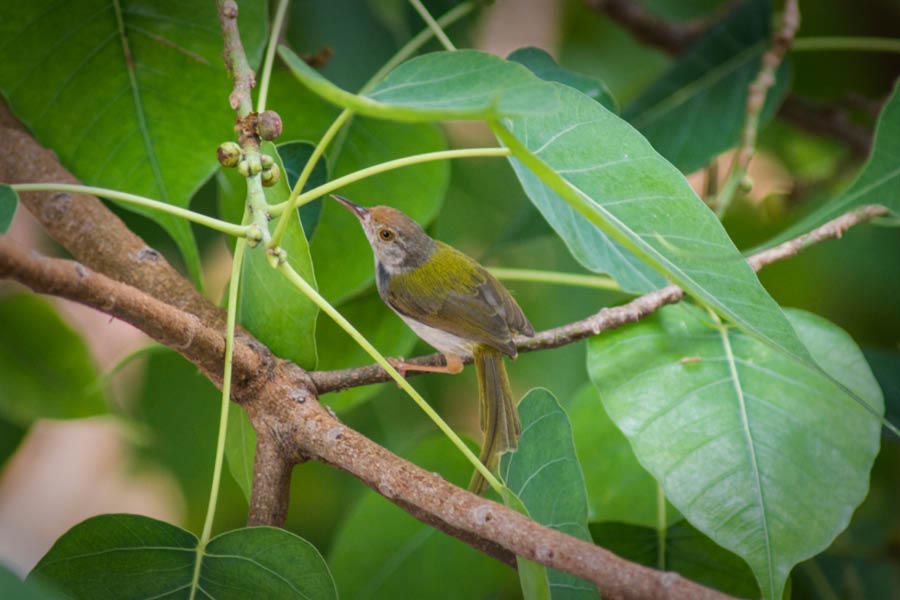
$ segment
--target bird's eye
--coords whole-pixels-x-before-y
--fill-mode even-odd
[[[393,240],[395,236],[394,232],[388,229],[381,229],[379,233],[380,238],[385,241],[389,241]]]

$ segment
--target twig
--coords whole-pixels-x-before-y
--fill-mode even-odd
[[[712,21],[719,19],[718,11],[712,18],[683,23],[672,23],[662,19],[642,6],[640,2],[632,0],[588,0],[587,5],[595,11],[604,13],[621,25],[640,41],[646,44],[666,51],[671,54],[677,54],[704,33]],[[727,4],[724,10],[729,10],[734,3]]]
[[[775,83],[777,70],[792,42],[800,23],[800,14],[797,0],[786,0],[780,29],[773,37],[771,47],[763,56],[758,74],[751,83],[748,89],[745,121],[740,143],[729,174],[716,201],[716,211],[720,217],[726,212],[738,188],[742,186],[747,175],[749,165],[754,154],[760,119],[768,92]]]
[[[268,428],[260,427],[257,431],[257,440],[254,459],[252,492],[249,505],[248,526],[267,525],[282,527],[286,520],[289,506],[291,474],[296,461],[288,459],[281,445],[276,441]]]
[[[252,104],[251,91],[256,82],[254,72],[247,61],[238,30],[238,4],[233,0],[218,0],[218,16],[223,33],[224,45],[223,57],[227,68],[234,78],[233,90],[229,96],[229,102],[231,107],[238,112],[239,117],[246,117],[252,110]]]
[[[672,285],[639,297],[621,306],[602,309],[596,314],[576,322],[540,332],[531,338],[517,337],[517,348],[520,353],[557,348],[623,325],[641,320],[666,305],[675,303],[683,299],[685,294],[679,287]],[[865,206],[849,212],[801,236],[749,257],[748,262],[756,271],[767,265],[794,255],[804,248],[827,239],[839,238],[849,227],[888,213],[887,209],[880,206]],[[347,369],[309,372],[309,375],[319,395],[344,389],[388,381],[388,376],[377,364]],[[442,354],[431,354],[406,361],[418,365],[443,365]],[[419,376],[420,372],[408,371],[407,376]],[[463,357],[465,364],[471,364],[471,357]]]
[[[632,0],[587,0],[587,5],[597,11],[607,15],[642,43],[661,50],[671,55],[678,55],[704,33],[710,23],[715,22],[734,8],[735,2],[727,3],[708,20],[685,25],[670,23],[649,12]],[[779,116],[814,134],[828,136],[848,145],[857,157],[867,156],[871,141],[871,132],[854,125],[848,118],[846,112],[834,107],[814,107],[793,94],[789,94],[785,102],[779,110]]]

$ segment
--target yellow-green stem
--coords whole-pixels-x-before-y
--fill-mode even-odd
[[[265,111],[270,80],[279,38],[283,25],[287,9],[289,4],[289,0],[280,0],[271,27],[270,36],[262,70],[257,105],[257,112],[261,112]]]
[[[419,14],[446,50],[455,52],[456,48],[444,31],[441,26],[433,17],[420,0],[409,0],[411,4]]]
[[[791,48],[791,52],[806,51],[848,51],[871,52],[883,52],[900,53],[900,39],[896,38],[864,37],[835,36],[831,37],[812,37],[798,38],[793,41]]]
[[[546,283],[617,291],[621,291],[621,287],[613,279],[608,277],[537,270],[491,267],[488,270],[501,280]]]
[[[657,539],[658,543],[657,562],[657,568],[660,570],[666,570],[666,550],[667,530],[666,499],[661,485],[657,482]]]
[[[206,546],[210,540],[217,503],[224,457],[225,442],[228,420],[228,413],[230,405],[233,349],[240,274],[246,246],[246,239],[242,238],[236,242],[228,294],[225,348],[222,388],[222,395],[217,443],[212,481],[207,512],[197,548],[197,555],[189,598],[194,599],[198,587],[202,561]],[[245,222],[247,214],[245,211]]]
[[[304,167],[285,204],[288,208],[281,215],[267,247],[271,248],[278,247],[280,243],[292,214],[299,204],[298,199],[315,166],[329,144],[344,124],[352,115],[352,111],[345,109],[332,124],[320,140]]]
[[[359,170],[336,179],[301,194],[296,198],[292,209],[295,209],[328,193],[358,181],[380,173],[404,167],[431,161],[459,158],[484,157],[501,157],[508,156],[511,152],[506,148],[469,148],[463,149],[440,151],[415,155],[389,161]],[[284,212],[288,205],[287,201],[268,207],[271,215],[280,215],[284,220]]]
[[[282,262],[278,267],[279,271],[295,286],[352,337],[357,344],[366,351],[415,402],[484,477],[489,484],[497,493],[502,495],[503,486],[491,472],[481,463],[477,457],[425,400],[368,340],[286,262]]]
[[[228,222],[152,199],[111,189],[73,184],[51,183],[26,183],[10,185],[16,192],[51,192],[55,191],[91,195],[148,208],[173,215],[235,237],[246,237],[248,227]]]

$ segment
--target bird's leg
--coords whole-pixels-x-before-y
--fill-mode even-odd
[[[438,373],[457,374],[463,370],[463,362],[460,356],[449,354],[443,354],[447,365],[443,366],[436,366],[418,365],[413,363],[409,363],[402,359],[388,359],[391,365],[405,378],[407,372],[414,371]]]

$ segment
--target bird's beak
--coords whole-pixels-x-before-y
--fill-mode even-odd
[[[354,214],[362,221],[367,217],[369,213],[367,209],[339,195],[332,194],[331,197],[343,205]]]

